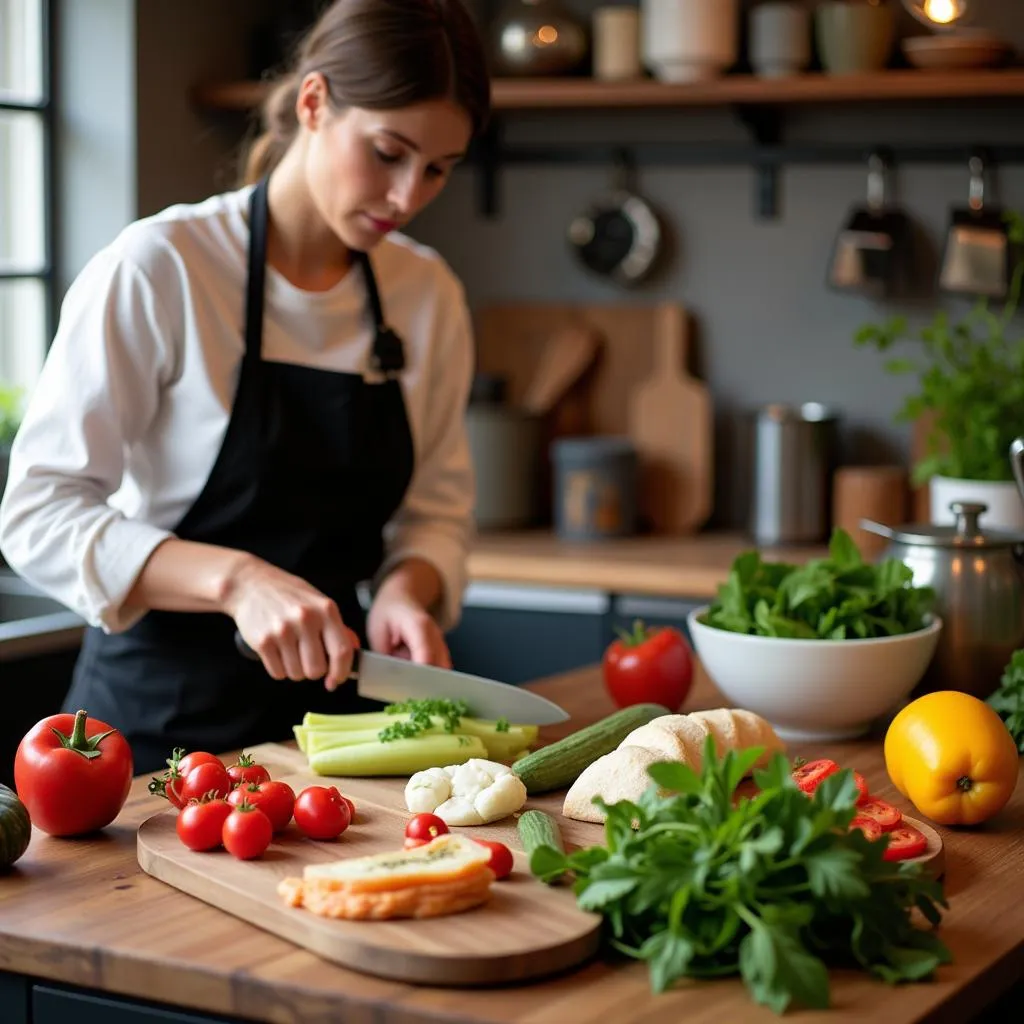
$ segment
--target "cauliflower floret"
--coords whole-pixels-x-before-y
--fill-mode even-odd
[[[408,810],[415,813],[433,813],[436,807],[448,800],[451,793],[451,778],[446,769],[436,767],[417,772],[411,776],[405,788],[405,801]]]
[[[519,810],[527,801],[526,787],[507,765],[475,757],[462,764],[430,769],[414,774],[405,789],[406,806],[411,811],[418,813],[434,813],[449,825],[460,826],[477,825],[499,820]]]
[[[519,777],[510,771],[498,775],[491,785],[480,791],[474,802],[476,811],[484,822],[496,821],[517,811],[526,803],[527,791],[525,785]]]

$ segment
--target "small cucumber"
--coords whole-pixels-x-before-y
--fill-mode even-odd
[[[542,846],[549,846],[564,854],[564,846],[558,826],[553,817],[545,812],[531,808],[520,815],[517,826],[520,838],[523,844],[525,853],[529,856],[538,848]]]
[[[532,752],[514,763],[511,768],[520,778],[531,795],[570,786],[593,761],[615,749],[624,738],[635,729],[657,718],[671,714],[670,710],[658,704],[639,704],[624,708],[549,745]]]

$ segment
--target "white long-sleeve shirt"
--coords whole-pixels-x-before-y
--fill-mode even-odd
[[[7,489],[0,509],[0,548],[12,569],[107,633],[127,629],[142,613],[121,608],[148,556],[174,529],[203,488],[218,454],[231,412],[243,351],[249,186],[193,205],[178,205],[129,226],[86,265],[65,295],[57,333],[12,449]],[[438,617],[444,628],[457,621],[465,582],[465,556],[472,535],[474,480],[463,416],[474,363],[470,321],[462,286],[436,251],[393,233],[371,253],[386,318],[405,342],[406,367],[400,376],[416,453],[415,471],[403,504],[385,529],[386,559],[378,580],[402,559],[415,554],[435,565],[445,590]],[[267,266],[262,358],[344,372],[363,372],[372,344],[363,275],[353,270],[327,292],[304,292]]]

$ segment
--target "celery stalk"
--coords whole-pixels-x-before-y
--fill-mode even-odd
[[[343,730],[311,729],[306,732],[306,753],[318,752],[336,747],[379,742],[379,730],[374,729],[362,730]],[[416,739],[422,736],[446,735],[442,729],[431,729],[417,735]]]
[[[321,776],[406,776],[425,769],[463,763],[471,758],[485,758],[488,752],[480,738],[443,734],[395,740],[390,742],[358,743],[311,752],[308,757],[311,770]]]
[[[303,725],[293,725],[293,731],[299,750],[306,754],[307,751],[307,738],[308,730]]]

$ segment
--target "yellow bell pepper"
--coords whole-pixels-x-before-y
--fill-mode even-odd
[[[895,787],[924,815],[942,825],[975,825],[992,817],[1007,804],[1018,782],[1018,750],[1005,725],[993,709],[972,695],[954,691],[928,693],[909,704],[896,715],[886,733],[884,745],[885,767]]]

